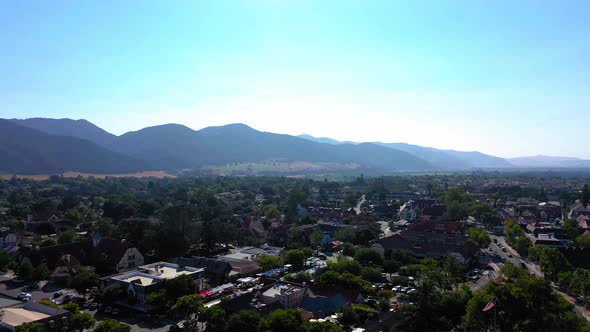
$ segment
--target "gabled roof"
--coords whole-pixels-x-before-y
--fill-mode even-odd
[[[104,261],[110,265],[117,265],[121,260],[129,248],[134,248],[134,245],[132,243],[123,239],[119,240],[110,238],[102,238],[95,249],[94,253],[96,258]]]

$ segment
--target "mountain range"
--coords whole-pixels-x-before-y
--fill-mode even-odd
[[[355,165],[361,170],[390,171],[413,171],[460,170],[486,168],[506,168],[514,166],[525,167],[534,162],[526,158],[508,160],[478,152],[466,152],[436,149],[403,143],[361,142],[342,142],[325,137],[317,138],[307,135],[293,136],[259,131],[243,124],[234,124],[206,128],[196,131],[180,124],[168,124],[146,128],[116,136],[85,120],[32,118],[22,120],[18,119],[0,120],[0,173],[17,174],[51,174],[73,171],[90,173],[111,174],[158,170],[173,171],[188,169],[200,169],[212,166],[221,166],[240,163],[297,162],[337,165]],[[571,158],[552,161],[559,167],[590,167],[590,161]]]
[[[370,143],[381,146],[406,152],[411,154],[426,161],[438,169],[450,169],[454,170],[478,168],[501,168],[514,166],[510,162],[502,158],[484,154],[476,151],[470,152],[466,152],[451,150],[443,150],[404,143],[394,143],[372,142]],[[317,138],[306,134],[297,136],[302,138],[318,142],[337,145],[344,144],[360,144],[356,142],[335,140],[327,137],[321,137]]]

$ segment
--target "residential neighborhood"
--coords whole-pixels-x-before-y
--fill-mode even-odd
[[[312,332],[317,326],[346,331],[388,331],[397,326],[403,330],[421,310],[418,300],[425,287],[438,294],[455,294],[466,307],[476,294],[504,285],[521,269],[524,278],[541,278],[572,307],[572,314],[585,323],[590,317],[586,291],[570,281],[586,271],[590,246],[588,195],[587,185],[575,180],[530,185],[509,177],[448,177],[355,179],[343,183],[327,181],[243,178],[209,179],[197,185],[181,180],[137,180],[127,183],[124,201],[108,187],[129,181],[125,179],[68,179],[56,177],[46,182],[14,179],[0,182],[3,250],[0,254],[3,271],[0,293],[4,298],[0,325],[8,330],[21,331],[32,326],[48,329],[89,329],[100,324],[123,324],[133,331],[158,330],[230,331],[245,319],[255,319],[256,331],[285,315],[302,322]],[[449,329],[465,326],[483,318],[477,312],[456,315],[442,314]],[[211,190],[209,181],[216,181],[219,193]],[[246,189],[222,191],[237,184]]]

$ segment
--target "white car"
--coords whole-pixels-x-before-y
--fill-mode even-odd
[[[32,297],[33,296],[29,293],[25,292],[20,292],[17,296],[18,299],[24,301],[30,301]]]

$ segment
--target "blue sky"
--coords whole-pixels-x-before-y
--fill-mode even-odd
[[[402,142],[461,150],[476,150],[505,157],[540,154],[563,155],[590,158],[590,147],[585,144],[590,100],[590,3],[583,1],[307,1],[303,0],[185,1],[6,1],[0,10],[0,118],[50,117],[84,118],[116,134],[164,123],[181,123],[195,129],[240,121],[260,130],[292,134],[305,133],[344,140]]]

